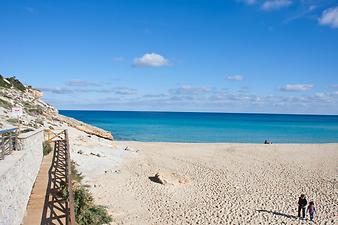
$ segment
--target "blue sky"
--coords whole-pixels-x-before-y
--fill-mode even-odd
[[[13,1],[1,0],[0,5],[0,73],[6,76],[14,75],[24,82],[44,91],[44,99],[60,109],[140,110],[242,112],[338,114],[338,1],[290,0],[159,0],[46,1]]]

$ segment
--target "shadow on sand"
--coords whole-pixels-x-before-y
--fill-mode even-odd
[[[256,210],[257,212],[261,212],[268,213],[279,216],[281,216],[291,219],[299,219],[299,217],[283,213],[275,211],[270,210],[266,210],[262,209],[260,210]]]
[[[163,184],[161,180],[156,176],[151,176],[149,177],[148,177],[150,181],[160,184]]]

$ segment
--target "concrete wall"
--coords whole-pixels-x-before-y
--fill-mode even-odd
[[[44,135],[43,130],[38,130],[20,135],[19,139],[22,144],[22,150],[17,152],[13,152],[13,154],[0,161],[0,225],[18,225],[22,222],[26,209],[27,204],[31,193],[32,188],[38,173],[43,156],[43,145]]]

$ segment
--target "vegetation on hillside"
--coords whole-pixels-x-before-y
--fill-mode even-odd
[[[18,119],[14,118],[9,118],[11,119],[7,119],[7,122],[11,124],[16,126],[18,123],[19,122]]]
[[[12,104],[9,102],[0,98],[0,107],[2,107],[6,109],[11,109],[12,108]]]
[[[50,143],[46,141],[44,141],[43,144],[43,155],[46,156],[47,155],[52,151],[52,147]]]
[[[106,208],[95,204],[93,197],[85,185],[81,184],[83,178],[82,174],[77,171],[76,167],[74,162],[72,162],[71,169],[73,180],[73,188],[74,206],[76,221],[79,225],[97,225],[108,224],[113,221],[111,217],[108,213]]]
[[[21,91],[25,91],[26,89],[26,87],[14,76],[8,78],[4,78],[1,74],[0,76],[0,87],[6,88],[10,88],[12,87],[16,89]],[[7,81],[9,82],[6,82]]]

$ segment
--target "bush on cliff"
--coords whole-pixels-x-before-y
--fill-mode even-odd
[[[3,76],[1,74],[0,77],[0,87],[6,88],[10,88],[12,86],[10,84],[5,81]]]
[[[13,87],[21,91],[25,91],[26,89],[24,85],[17,79],[16,78],[15,76],[11,77],[6,79],[11,83]]]
[[[12,108],[12,104],[9,102],[0,98],[0,107],[2,107],[6,109],[11,109]]]
[[[15,76],[7,78],[4,78],[4,77],[0,75],[0,87],[7,88],[14,87],[14,88],[19,90],[21,91],[25,91],[26,89],[26,88],[18,79],[17,80]],[[9,82],[7,82],[3,79],[5,79]]]

